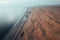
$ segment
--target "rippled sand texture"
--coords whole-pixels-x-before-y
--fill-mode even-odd
[[[18,35],[16,39],[17,40],[60,40],[60,8],[54,7],[45,7],[43,8],[36,8],[32,9],[31,15],[29,16],[27,22],[25,23],[22,31],[21,34]]]

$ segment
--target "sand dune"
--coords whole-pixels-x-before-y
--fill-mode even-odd
[[[28,19],[28,20],[24,25],[24,27],[21,33],[23,34],[19,34],[16,39],[17,40],[21,40],[19,39],[24,40],[60,40],[60,8],[49,7],[46,7],[42,8],[34,8],[31,13],[31,14]],[[21,35],[23,36],[20,36]]]

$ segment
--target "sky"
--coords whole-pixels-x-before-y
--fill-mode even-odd
[[[12,22],[16,20],[17,19],[19,19],[17,18],[24,14],[23,10],[24,12],[26,8],[26,7],[30,7],[36,5],[60,5],[60,0],[0,0],[0,24],[6,22]]]

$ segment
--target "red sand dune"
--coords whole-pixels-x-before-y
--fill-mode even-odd
[[[21,33],[22,33],[24,34],[20,34],[22,35],[22,37],[19,35],[16,39],[19,40],[60,40],[60,8],[36,8],[32,10],[31,14],[28,19],[28,20],[25,24],[23,29]]]

